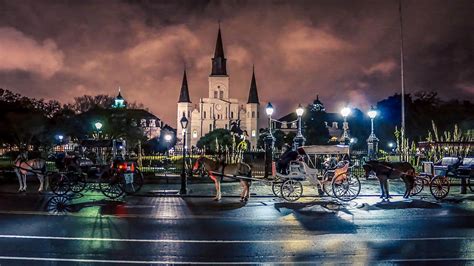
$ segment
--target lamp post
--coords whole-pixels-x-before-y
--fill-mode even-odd
[[[374,132],[374,120],[375,118],[378,114],[377,110],[372,106],[368,113],[367,113],[371,120],[371,133],[368,138],[367,140],[368,150],[368,155],[370,159],[374,159],[375,158],[378,151],[378,146],[379,140],[376,136]]]
[[[294,142],[294,147],[295,149],[299,147],[304,145],[305,139],[303,135],[302,134],[302,115],[303,115],[305,110],[304,109],[301,105],[300,103],[298,107],[296,110],[296,112],[298,120],[298,129],[297,134],[293,140]]]
[[[274,109],[270,101],[267,105],[265,110],[267,115],[269,118],[269,132],[267,136],[265,138],[265,172],[264,176],[267,177],[272,171],[272,170],[273,148],[275,139],[274,138],[272,134],[272,118],[271,118],[274,111]]]
[[[187,184],[185,167],[186,147],[186,130],[188,123],[188,119],[186,118],[184,112],[180,122],[182,128],[183,136],[183,153],[182,164],[181,181],[181,185],[180,194],[182,195],[186,195],[187,193]]]
[[[344,119],[343,126],[343,133],[342,137],[341,142],[346,145],[349,143],[349,133],[348,131],[349,129],[347,121],[347,115],[348,117],[351,112],[351,110],[350,108],[346,106],[341,111],[341,115],[342,115]]]

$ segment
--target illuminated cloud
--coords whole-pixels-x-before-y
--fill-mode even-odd
[[[15,71],[17,70],[29,72],[37,74],[44,78],[50,78],[63,67],[63,54],[58,48],[55,42],[50,39],[46,39],[40,42],[11,27],[0,27],[0,71]]]

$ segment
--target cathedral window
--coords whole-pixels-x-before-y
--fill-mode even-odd
[[[206,111],[204,111],[203,114],[203,118],[206,119]]]
[[[255,118],[255,111],[252,111],[252,118]]]
[[[219,93],[219,98],[222,99],[224,98],[223,94],[224,96],[224,92],[221,90]]]
[[[234,112],[231,112],[230,116],[232,120],[234,117]]]
[[[212,130],[212,124],[209,124],[209,132],[213,131]]]
[[[214,91],[214,98],[218,98],[218,91]]]
[[[197,130],[193,130],[192,135],[193,138],[197,138]]]
[[[228,125],[226,123],[225,125],[225,129],[228,129]]]
[[[251,136],[254,137],[256,137],[256,130],[252,130],[251,132]]]

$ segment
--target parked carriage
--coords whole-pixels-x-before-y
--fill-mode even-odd
[[[349,155],[349,147],[345,145],[336,145],[332,146],[326,145],[301,146],[298,150],[300,157],[297,161],[290,162],[287,174],[277,173],[276,167],[272,167],[272,173],[274,180],[272,183],[272,190],[275,195],[289,201],[297,201],[303,194],[303,181],[309,181],[310,184],[317,187],[320,195],[327,195],[343,201],[349,201],[354,199],[360,194],[361,185],[358,177],[354,176],[349,161],[343,159]]]
[[[465,177],[468,178],[468,184],[472,192],[473,190],[473,185],[470,179],[472,177],[472,172],[474,168],[474,158],[466,158],[462,159],[458,157],[444,157],[440,162],[436,164],[432,162],[422,162],[423,169],[424,170],[415,177],[415,185],[412,191],[412,195],[417,195],[424,189],[425,185],[429,186],[431,194],[437,199],[444,199],[449,193],[451,184],[451,180],[459,177],[459,171],[466,175]]]
[[[68,193],[80,193],[87,189],[100,191],[106,196],[113,199],[125,194],[133,194],[139,191],[143,184],[143,176],[137,166],[136,162],[125,159],[125,141],[121,140],[88,140],[81,143],[78,150],[70,154],[64,152],[64,159],[57,155],[53,156],[57,171],[49,173],[50,183],[52,191],[57,195],[64,195]]]

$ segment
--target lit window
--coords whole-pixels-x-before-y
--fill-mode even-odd
[[[197,131],[195,130],[193,130],[192,136],[193,138],[197,138]]]
[[[256,137],[256,130],[252,130],[251,132],[251,136],[254,137]]]

